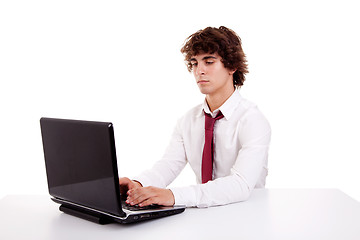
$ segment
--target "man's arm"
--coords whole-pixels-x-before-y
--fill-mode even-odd
[[[152,168],[143,172],[138,176],[134,178],[141,183],[144,187],[153,186],[161,188],[166,188],[180,173],[183,170],[187,163],[183,139],[178,120],[178,122],[174,130],[169,144],[165,151],[165,153],[161,159],[162,160],[157,161]]]
[[[127,203],[133,205],[148,206],[146,205],[156,204],[170,206],[174,205],[175,200],[172,191],[168,189],[165,189],[178,175],[183,169],[187,163],[187,161],[181,131],[179,127],[179,121],[175,128],[168,146],[162,159],[155,163],[155,165],[149,170],[145,171],[140,175],[134,178],[135,180],[130,180],[126,177],[119,181],[122,182],[123,188],[122,194],[126,193],[128,196]]]

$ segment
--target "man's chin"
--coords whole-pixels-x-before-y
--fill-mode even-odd
[[[210,93],[211,92],[210,89],[199,87],[199,89],[201,93],[206,95]]]

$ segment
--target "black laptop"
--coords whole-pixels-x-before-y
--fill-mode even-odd
[[[186,208],[183,206],[177,206],[169,207],[154,205],[143,207],[129,206],[123,202],[127,196],[121,196],[120,191],[113,124],[109,122],[101,122],[45,118],[41,118],[40,121],[47,176],[49,192],[53,201],[60,204],[60,210],[69,214],[102,224],[114,222],[121,223],[130,223],[172,215],[183,212]]]

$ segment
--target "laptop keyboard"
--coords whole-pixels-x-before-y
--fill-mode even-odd
[[[160,208],[160,205],[155,204],[147,206],[141,207],[137,205],[132,205],[128,204],[124,201],[122,201],[122,207],[125,209],[132,211],[140,211],[145,210],[156,209]]]

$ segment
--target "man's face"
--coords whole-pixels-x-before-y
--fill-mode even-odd
[[[189,62],[192,64],[192,71],[194,75],[196,81],[201,93],[208,95],[215,95],[223,93],[225,91],[234,90],[233,81],[233,75],[234,71],[232,71],[224,67],[224,65],[221,61],[221,57],[217,53],[211,54],[206,53],[202,53],[192,57]]]

